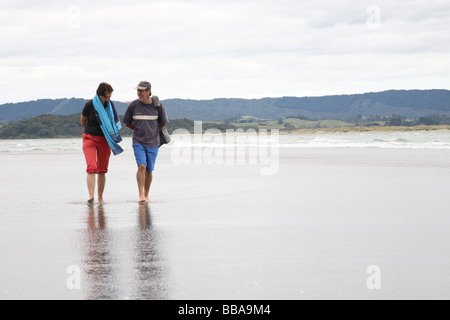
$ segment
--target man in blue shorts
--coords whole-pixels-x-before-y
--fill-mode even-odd
[[[160,133],[169,122],[164,108],[157,97],[152,98],[151,89],[151,84],[146,81],[141,81],[137,87],[137,93],[139,98],[130,104],[125,114],[123,121],[127,126],[134,131],[133,138],[133,147],[138,167],[137,178],[139,193],[139,202],[142,204],[151,202],[149,198],[150,187],[153,179],[153,172],[160,145]]]

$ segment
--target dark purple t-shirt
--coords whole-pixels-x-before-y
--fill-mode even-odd
[[[133,143],[137,143],[145,147],[160,147],[159,125],[166,125],[169,123],[166,112],[162,104],[159,108],[155,107],[154,103],[148,105],[143,103],[139,100],[135,100],[129,105],[124,117],[123,122],[127,124],[133,124],[134,126]],[[160,107],[162,111],[158,111]]]

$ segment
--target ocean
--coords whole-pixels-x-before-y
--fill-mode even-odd
[[[0,249],[2,253],[0,268],[0,299],[56,299],[73,300],[100,299],[154,299],[158,300],[201,299],[242,300],[376,299],[450,299],[450,256],[448,252],[450,222],[448,188],[450,181],[450,131],[425,132],[363,133],[343,133],[288,135],[266,133],[194,136],[186,135],[173,136],[173,143],[160,149],[151,192],[152,204],[139,206],[135,177],[136,169],[131,141],[128,137],[120,144],[126,152],[111,159],[103,205],[87,206],[86,171],[81,139],[31,140],[0,140]]]
[[[410,132],[398,132],[328,133],[279,135],[279,148],[384,148],[407,149],[450,149],[450,131],[412,131]],[[82,143],[81,139],[54,139],[52,140],[0,140],[0,154],[5,153],[54,152],[76,152],[80,150]],[[188,146],[197,146],[200,141],[203,145],[226,147],[228,142],[225,138],[220,138],[220,135],[204,135],[202,139],[197,140],[194,135],[180,135],[175,137],[171,145],[165,148],[178,148],[181,143],[189,142]],[[236,139],[231,139],[233,147],[243,141],[248,147],[248,140],[240,140]],[[132,149],[129,142],[130,138],[127,138],[124,143],[125,148]],[[262,134],[256,133],[257,138],[261,138]],[[270,131],[263,137],[270,137]],[[256,135],[249,135],[253,137]]]

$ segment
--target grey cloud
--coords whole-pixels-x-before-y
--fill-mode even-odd
[[[210,98],[217,94],[215,85],[235,90],[234,96],[270,95],[263,89],[265,77],[277,79],[272,95],[296,95],[299,87],[312,92],[331,90],[340,78],[349,82],[358,77],[354,88],[366,85],[368,91],[378,88],[386,78],[399,79],[407,65],[416,65],[412,70],[417,79],[427,70],[437,70],[436,81],[444,84],[447,78],[443,70],[448,70],[450,63],[441,57],[449,51],[450,4],[440,0],[362,0],[319,1],[307,0],[241,0],[221,1],[217,0],[107,1],[68,0],[55,2],[14,0],[2,3],[0,34],[0,67],[15,75],[0,75],[1,91],[14,96],[14,84],[29,76],[39,80],[35,88],[41,94],[50,83],[58,83],[55,95],[71,95],[68,90],[90,92],[90,81],[96,82],[107,76],[124,85],[150,73],[175,92],[171,97],[208,92]],[[379,9],[379,28],[370,29],[371,5]],[[61,83],[61,77],[69,69],[71,73],[70,83],[80,87],[72,89]],[[363,82],[359,77],[363,73],[371,81]],[[191,83],[187,94],[183,92],[186,82]],[[408,83],[413,83],[414,76],[408,75]]]

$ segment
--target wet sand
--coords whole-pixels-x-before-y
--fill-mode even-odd
[[[90,207],[86,206],[85,167],[83,155],[77,152],[14,154],[0,154],[0,232],[1,236],[0,299],[326,299],[450,299],[450,255],[448,251],[450,241],[449,186],[450,150],[330,148],[281,148],[278,174],[263,177],[257,165],[174,165],[171,160],[171,150],[162,148],[158,160],[152,192],[153,203],[147,206],[138,205],[134,157],[130,151],[111,160],[105,196],[107,204]],[[371,274],[372,266],[378,267],[379,273]],[[381,285],[374,289],[369,283]]]

